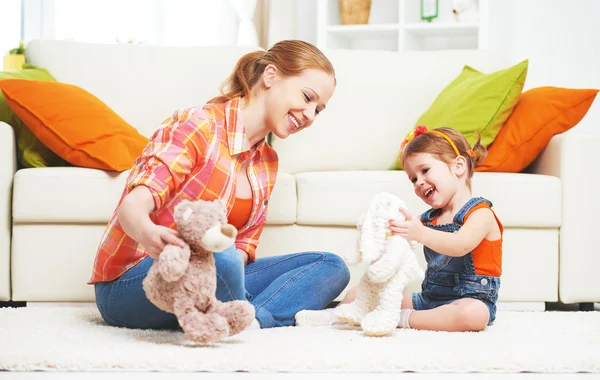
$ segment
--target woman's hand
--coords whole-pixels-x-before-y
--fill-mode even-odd
[[[247,265],[249,260],[249,256],[244,250],[238,249],[238,251],[240,254],[242,258],[245,267]]]
[[[144,186],[137,186],[126,196],[121,203],[117,212],[118,221],[127,235],[144,247],[149,256],[156,260],[167,244],[171,244],[183,247],[185,244],[183,240],[179,238],[177,232],[167,227],[157,225],[150,220],[149,213],[153,211],[155,207],[153,197],[149,189]]]
[[[170,244],[181,247],[185,247],[185,242],[180,238],[175,230],[149,222],[139,230],[138,243],[143,246],[147,254],[156,261],[164,249],[166,245]]]
[[[389,221],[389,228],[393,235],[397,235],[405,238],[410,241],[414,240],[418,242],[422,242],[422,233],[425,227],[424,227],[419,218],[415,218],[407,209],[400,208],[400,210],[407,220],[403,221],[397,221],[393,220]]]

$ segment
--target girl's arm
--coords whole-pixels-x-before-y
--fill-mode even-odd
[[[458,257],[463,256],[475,249],[481,242],[486,237],[498,229],[497,223],[493,213],[490,209],[484,208],[473,211],[463,226],[456,233],[452,233],[434,230],[423,225],[419,219],[414,217],[408,211],[402,210],[406,217],[406,221],[402,222],[390,221],[389,227],[392,233],[399,235],[409,240],[415,240],[422,244],[439,253],[449,256]]]

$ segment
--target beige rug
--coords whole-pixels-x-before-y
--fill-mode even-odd
[[[552,373],[577,372],[600,372],[600,312],[517,312],[499,311],[496,324],[482,333],[443,333],[398,329],[392,337],[370,339],[354,328],[343,327],[325,328],[304,328],[294,327],[248,331],[220,343],[207,346],[196,346],[185,340],[183,334],[178,332],[131,330],[107,326],[93,307],[30,307],[17,309],[0,309],[0,370],[23,371],[127,371],[292,372],[548,372]]]

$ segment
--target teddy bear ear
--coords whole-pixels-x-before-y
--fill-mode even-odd
[[[192,202],[188,200],[182,200],[181,202],[177,204],[174,211],[175,211],[175,216],[178,216],[182,214],[187,209],[191,208],[192,206]]]

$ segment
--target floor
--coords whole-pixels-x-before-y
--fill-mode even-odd
[[[438,373],[426,374],[409,373],[391,374],[324,374],[316,374],[266,373],[257,374],[245,373],[181,373],[177,374],[169,373],[46,373],[39,372],[33,373],[6,373],[0,372],[0,379],[28,380],[69,379],[97,380],[109,378],[113,380],[166,380],[174,378],[181,380],[284,380],[303,380],[307,378],[322,380],[361,380],[365,379],[388,380],[496,380],[587,380],[600,379],[600,374],[537,374],[527,373],[505,374],[486,374],[478,373],[456,374],[442,374]]]
[[[497,380],[501,379],[520,380],[591,379],[600,379],[600,374],[578,373],[569,374],[505,373],[399,373],[392,374],[388,373],[341,374],[337,373],[308,374],[296,373],[168,373],[146,372],[90,372],[86,373],[74,372],[6,372],[0,371],[0,380],[7,379],[23,380],[73,379],[92,380],[109,378],[113,380],[165,380],[175,378],[182,380],[192,379],[197,380],[301,380],[307,377],[312,379],[345,380],[371,379],[384,380],[398,379],[409,380],[476,380]],[[579,311],[579,305],[568,305],[557,303],[545,303],[545,310]],[[522,309],[529,310],[541,308],[539,304],[516,304],[506,303],[501,308],[514,310]],[[56,305],[55,303],[34,303],[28,306],[45,306]],[[86,306],[90,303],[64,303],[65,307],[75,305]],[[595,311],[600,311],[600,302],[593,305]]]

